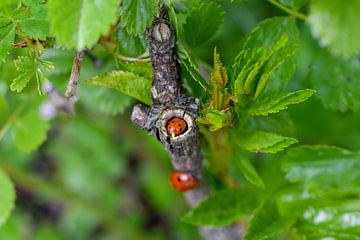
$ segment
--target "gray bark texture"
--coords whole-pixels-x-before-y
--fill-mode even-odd
[[[174,30],[171,25],[165,8],[162,8],[159,17],[154,19],[152,25],[148,28],[146,33],[153,71],[153,79],[151,91],[151,95],[153,102],[153,106],[149,107],[139,104],[134,107],[131,118],[132,122],[159,140],[170,155],[174,170],[184,172],[190,173],[199,180],[199,185],[183,194],[190,207],[194,207],[210,195],[209,185],[203,175],[202,158],[200,152],[198,123],[194,120],[198,117],[200,104],[198,98],[188,97],[183,94],[180,67],[176,53],[176,38]],[[237,240],[242,239],[242,227],[238,224],[234,224],[221,227],[204,226],[199,229],[204,238],[208,240]],[[179,117],[185,120],[187,124],[187,130],[183,133],[175,137],[171,136],[167,133],[166,124],[172,117]]]

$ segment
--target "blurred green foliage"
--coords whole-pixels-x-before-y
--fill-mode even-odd
[[[160,144],[130,123],[131,106],[137,101],[150,104],[151,67],[143,33],[159,10],[158,0],[89,1],[31,0],[2,0],[0,7],[0,239],[80,239],[201,239],[195,226],[208,225],[218,226],[239,221],[247,226],[245,240],[266,239],[360,239],[360,135],[359,44],[360,4],[355,0],[346,2],[338,0],[212,0],[163,0],[178,37],[177,47],[186,92],[200,99],[202,105],[200,118],[201,146],[207,178],[214,194],[190,212],[181,195],[169,187],[168,176],[171,171],[169,157]],[[45,79],[49,79],[59,92],[64,92],[70,75],[75,51],[88,48],[81,66],[80,83],[77,93],[76,113],[73,117],[60,113],[50,120],[42,114],[50,99],[41,92]]]

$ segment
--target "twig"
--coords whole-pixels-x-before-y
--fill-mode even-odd
[[[47,95],[52,106],[55,107],[56,110],[68,113],[68,114],[72,114],[73,110],[73,106],[74,102],[70,102],[68,98],[67,98],[63,95],[53,86],[52,82],[47,79],[46,79],[43,85],[43,92]]]
[[[175,39],[175,33],[169,21],[165,8],[162,8],[159,17],[154,20],[152,25],[147,31],[147,39],[153,70],[153,81],[151,91],[151,95],[154,105],[150,108],[144,105],[139,104],[134,107],[131,118],[133,122],[141,128],[147,131],[158,139],[169,153],[171,157],[173,168],[177,171],[189,173],[196,177],[199,181],[198,186],[184,193],[185,198],[190,206],[194,207],[210,195],[210,189],[208,184],[203,176],[202,158],[200,153],[199,138],[199,130],[197,122],[195,121],[199,113],[199,100],[192,97],[186,97],[183,92],[178,59],[176,55]],[[222,227],[201,227],[200,231],[207,240],[238,240],[242,238],[242,230],[240,226],[236,224]],[[187,130],[183,133],[177,136],[172,136],[167,131],[166,126],[168,121],[174,117],[185,119],[187,126]]]
[[[307,17],[307,16],[293,9],[287,7],[280,3],[275,0],[268,0],[268,2],[272,4],[282,10],[291,15],[300,19],[304,21],[306,21]]]
[[[80,73],[80,65],[82,58],[86,51],[85,50],[81,50],[83,51],[76,52],[72,68],[70,77],[65,94],[65,97],[69,99],[75,97],[76,95],[76,90]]]
[[[26,42],[20,42],[16,43],[13,43],[12,47],[15,48],[24,48],[28,46],[28,43]]]
[[[46,120],[50,118],[47,116],[52,116],[57,114],[48,114],[46,111],[60,111],[65,112],[71,115],[74,113],[74,105],[77,100],[76,93],[77,86],[78,84],[81,66],[81,62],[82,58],[86,52],[86,50],[83,50],[76,52],[70,76],[65,94],[63,95],[58,91],[56,89],[50,81],[46,79],[43,86],[43,92],[49,97],[50,106],[52,106],[56,109],[49,108],[48,104],[43,108],[44,112],[41,112],[41,114]]]

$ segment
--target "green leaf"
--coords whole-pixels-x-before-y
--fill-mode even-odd
[[[346,60],[335,58],[326,53],[322,53],[319,57],[311,69],[309,77],[314,87],[324,106],[327,108],[344,112],[348,110],[356,111],[360,111],[360,60],[357,58]]]
[[[264,56],[266,56],[266,51],[264,48],[260,47],[258,48],[251,48],[242,50],[235,58],[235,62],[233,66],[235,79],[233,81],[233,94],[237,96],[241,95],[246,94],[244,88],[245,82],[247,81],[247,77],[249,73],[254,67],[257,63],[258,60]]]
[[[282,136],[262,131],[256,131],[254,132],[242,132],[238,133],[239,137],[237,137],[236,142],[240,147],[251,152],[275,153],[283,150],[289,146],[298,142],[296,139]]]
[[[275,202],[271,201],[267,201],[260,207],[255,211],[249,222],[249,226],[245,235],[245,240],[260,240],[267,239],[272,236],[279,232],[284,231],[289,228],[294,221],[290,219],[286,219],[281,217],[279,213]]]
[[[204,118],[198,118],[197,121],[202,124],[209,125],[211,125],[210,126],[209,130],[212,132],[216,131],[227,126],[230,126],[231,124],[232,116],[230,115],[225,111],[221,111],[213,109],[205,109],[206,113],[204,113]]]
[[[22,4],[27,7],[28,7],[31,13],[32,17],[45,20],[47,16],[47,7],[46,0],[21,0]]]
[[[268,85],[268,83],[271,79],[271,76],[275,76],[277,71],[279,71],[282,69],[280,67],[287,64],[287,60],[291,62],[295,55],[298,51],[298,46],[292,45],[294,46],[288,46],[287,48],[283,48],[276,52],[275,52],[273,56],[263,68],[263,72],[261,76],[257,85],[254,97],[254,99],[260,96],[260,95],[265,89]],[[280,74],[286,74],[287,78],[286,80],[288,80],[290,76],[294,73],[296,64],[294,64],[287,69],[285,70]],[[282,87],[279,87],[275,86],[277,87],[272,89],[276,89],[278,88],[283,89]],[[273,81],[277,81],[274,78]],[[277,93],[279,92],[276,90],[276,94]]]
[[[5,7],[12,4],[18,3],[18,0],[1,0],[0,3],[0,8]]]
[[[6,174],[0,169],[0,203],[1,201],[0,208],[0,228],[2,224],[3,225],[9,216],[11,212],[14,207],[15,197],[15,192],[14,187],[12,183]]]
[[[246,38],[242,48],[244,49],[248,49],[252,48],[261,47],[267,50],[273,49],[277,45],[279,45],[278,41],[286,34],[288,38],[287,44],[289,45],[298,44],[299,38],[299,33],[297,28],[295,19],[290,17],[274,17],[265,20],[258,24],[254,30],[252,30],[250,34]]]
[[[19,18],[19,23],[22,31],[29,37],[35,39],[46,40],[46,38],[49,34],[49,23],[46,18],[47,16],[47,4],[42,0],[23,0],[22,3],[30,9],[31,14],[32,15],[24,19]]]
[[[145,52],[146,47],[146,43],[144,38],[143,38],[141,34],[140,36],[136,36],[128,34],[125,30],[121,28],[121,29],[118,30],[118,42],[119,52],[127,56],[132,56],[136,57],[140,55]]]
[[[299,39],[295,19],[287,17],[277,17],[263,21],[247,36],[240,52],[235,59],[233,65],[234,77],[230,85],[233,90],[233,95],[240,96],[245,94],[249,94],[255,98],[259,97],[262,94],[270,98],[282,91],[286,86],[288,80],[295,71],[296,63],[296,56]]]
[[[122,3],[120,15],[121,16],[120,21],[121,26],[125,27],[128,33],[134,35],[143,34],[146,28],[146,27],[150,26],[155,16],[157,16],[159,11],[158,0],[123,0]]]
[[[174,7],[168,5],[167,8],[169,16],[169,19],[171,24],[175,30],[176,36],[177,36],[181,35],[179,34],[180,30],[180,27],[177,15],[176,14]]]
[[[242,173],[247,181],[248,181],[252,184],[258,187],[264,188],[265,186],[263,181],[250,161],[244,157],[239,155],[235,153],[236,159],[234,159],[236,162]]]
[[[309,0],[279,0],[280,3],[284,5],[288,6],[295,9],[298,9],[304,6]]]
[[[320,236],[325,237],[333,237],[336,239],[347,239],[352,240],[359,236],[360,232],[358,221],[360,216],[358,205],[359,201],[358,195],[354,192],[345,192],[343,193],[337,190],[331,192],[327,189],[317,188],[318,192],[316,194],[308,190],[308,186],[295,185],[293,184],[284,191],[281,191],[280,198],[277,198],[277,205],[281,214],[281,215],[298,219],[297,223],[302,222],[295,225],[296,229],[300,232],[306,233],[306,236],[310,239],[320,239]]]
[[[15,36],[15,26],[11,25],[7,26],[9,27],[4,27],[0,28],[0,64],[5,61],[9,53],[13,42],[14,42]]]
[[[40,19],[30,18],[20,22],[20,26],[27,36],[34,39],[46,40],[46,38],[49,34],[49,24],[46,20]]]
[[[247,189],[243,188],[244,189],[220,191],[212,195],[197,206],[197,207],[186,213],[182,219],[182,221],[195,225],[208,225],[219,226],[224,225],[235,222],[237,220],[242,216],[251,213],[253,209],[257,206],[258,200],[255,192],[251,191]]]
[[[36,112],[31,112],[25,115],[20,118],[15,122],[13,132],[14,136],[15,144],[19,149],[25,152],[30,152],[36,149],[46,140],[47,136],[47,132],[50,126],[48,122],[46,122],[40,118],[39,114],[35,111]]]
[[[123,113],[126,108],[131,104],[131,98],[128,96],[120,92],[113,89],[103,88],[101,88],[97,87],[97,90],[94,95],[92,100],[94,101],[95,105],[95,107],[101,111],[103,113],[114,116],[115,115],[121,113]]]
[[[14,62],[15,67],[18,72],[18,76],[13,80],[11,85],[9,86],[12,91],[20,92],[26,87],[29,82],[35,74],[38,89],[39,95],[42,95],[42,84],[45,78],[43,70],[52,70],[54,67],[53,63],[45,60],[38,59],[34,52],[30,51],[28,56],[19,56]]]
[[[291,181],[296,182],[302,182],[312,189],[321,190],[332,188],[344,190],[354,188],[359,189],[360,179],[360,154],[348,151],[340,148],[328,146],[302,146],[289,150],[284,158],[283,168],[286,172],[286,178]]]
[[[15,61],[14,59],[14,64],[16,68],[17,71],[21,72],[25,72],[29,70],[30,69],[35,69],[36,67],[36,58],[31,54],[34,52],[30,52],[29,56],[19,56]]]
[[[248,110],[249,115],[257,116],[261,115],[262,116],[267,116],[268,114],[275,113],[287,109],[289,105],[296,104],[300,103],[306,100],[313,95],[316,91],[309,89],[303,89],[305,90],[300,90],[279,96],[273,99],[268,100],[265,102],[256,102],[252,105],[250,107]]]
[[[103,86],[115,89],[132,97],[146,104],[151,105],[150,91],[151,85],[151,79],[144,78],[131,72],[119,71],[113,71],[104,75],[95,77],[85,82],[92,85]]]
[[[224,68],[220,59],[220,54],[217,53],[216,48],[214,50],[214,61],[213,70],[211,74],[210,80],[211,90],[211,99],[210,106],[217,110],[222,110],[228,108],[230,103],[231,97],[229,93],[227,88],[228,78],[227,72],[225,66]]]
[[[13,91],[20,92],[24,89],[31,79],[35,73],[36,69],[36,59],[31,56],[19,56],[14,62],[16,68],[19,73],[19,75],[14,79],[13,80],[11,86],[10,84],[10,89]]]
[[[121,68],[121,70],[133,72],[134,74],[138,75],[147,79],[152,79],[153,75],[153,73],[151,63],[147,62],[119,62],[119,64]]]
[[[360,22],[360,2],[356,0],[348,0],[345,5],[344,2],[340,0],[317,0],[315,1],[311,1],[310,8],[310,12],[308,20],[312,33],[320,41],[320,45],[324,46],[328,46],[331,51],[336,55],[346,57],[356,56],[360,51],[360,44],[359,40],[360,36],[358,29]]]
[[[205,79],[201,76],[196,68],[192,65],[190,61],[186,59],[180,58],[180,61],[183,67],[184,67],[191,77],[192,80],[194,81],[190,82],[193,84],[197,84],[205,93],[205,94],[209,95],[210,92],[209,87]]]
[[[36,9],[37,9],[37,8],[39,5],[40,4],[44,5],[46,2],[46,0],[20,0],[21,3],[26,6],[30,8],[31,10]]]
[[[42,87],[45,80],[45,77],[41,70],[38,67],[35,72],[35,76],[37,84],[38,90],[39,95],[43,95],[42,89],[44,88]]]
[[[34,72],[32,71],[27,71],[25,72],[24,72],[19,75],[14,79],[13,80],[11,86],[10,84],[10,88],[12,91],[21,92],[26,86],[32,78],[34,74]]]
[[[318,208],[319,209],[310,208],[305,212],[304,217],[306,224],[302,225],[300,229],[302,228],[306,231],[307,230],[320,237],[334,237],[335,239],[348,240],[358,239],[360,232],[359,226],[360,212],[358,209],[355,209],[350,206],[349,205],[347,210],[344,206],[343,200],[338,206],[334,207]],[[346,204],[351,205],[351,199],[350,202]]]
[[[187,17],[186,22],[183,27],[184,34],[184,38],[189,48],[194,48],[210,40],[216,33],[223,21],[224,15],[224,11],[219,3],[214,1],[210,1],[203,4],[199,6],[194,7],[193,9]]]
[[[243,86],[245,94],[253,94],[255,91],[255,97],[257,96],[260,88],[263,89],[266,83],[266,82],[269,78],[268,76],[276,66],[276,64],[275,63],[275,67],[269,64],[265,65],[266,63],[271,61],[271,57],[278,51],[286,45],[288,41],[288,36],[284,33],[274,44],[269,51],[268,51],[256,61],[256,63],[250,68],[247,76]],[[261,77],[260,76],[260,80],[255,78],[263,67],[264,70]],[[279,61],[276,57],[275,62],[283,61],[283,58]]]
[[[115,22],[117,14],[118,0],[97,1],[93,0],[53,0],[48,2],[49,13],[48,11],[48,16],[52,30],[55,34],[59,42],[69,48],[75,48],[78,50],[82,49],[86,47],[90,48],[96,43],[101,34],[105,34],[109,29],[111,24]]]
[[[210,91],[209,85],[208,84],[204,78],[199,74],[199,67],[193,58],[189,53],[184,46],[179,44],[178,46],[178,50],[180,58],[179,59],[184,68],[185,68],[194,81],[193,84],[196,84],[202,88],[202,89],[205,93],[205,95],[209,95]]]

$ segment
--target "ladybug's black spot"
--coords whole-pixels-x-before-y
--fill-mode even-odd
[[[178,182],[181,182],[182,181],[180,176],[178,176],[177,179]]]

